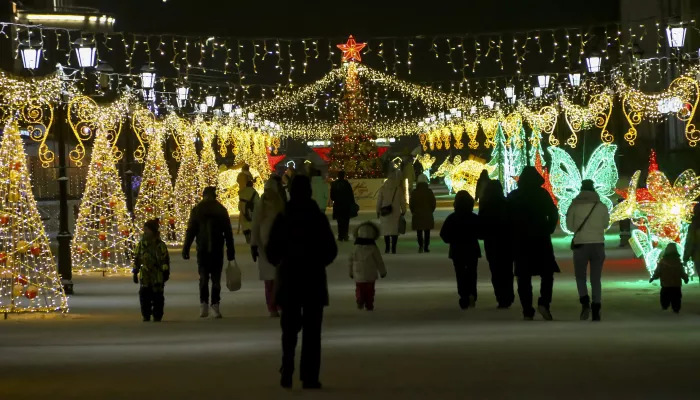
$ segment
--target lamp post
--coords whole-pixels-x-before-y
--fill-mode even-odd
[[[38,69],[40,62],[42,50],[41,46],[37,44],[32,44],[31,37],[27,40],[22,42],[19,47],[22,59],[23,66],[25,69],[32,70]]]
[[[205,102],[207,107],[212,108],[215,106],[217,98],[215,95],[207,95],[205,98]]]
[[[593,52],[587,57],[586,58],[586,63],[588,71],[588,72],[592,73],[596,73],[600,72],[602,62],[602,58],[599,53],[595,52]]]
[[[580,86],[581,80],[581,74],[579,73],[570,73],[569,75],[569,79],[570,83],[573,87],[577,87]]]
[[[538,78],[538,85],[540,89],[544,89],[548,87],[549,85],[550,80],[550,76],[548,75],[539,75]]]
[[[176,91],[178,106],[181,108],[185,106],[189,96],[190,87],[184,85],[183,86],[177,87]]]
[[[156,77],[156,73],[154,69],[149,66],[143,66],[141,70],[140,76],[142,89],[148,90],[153,89]]]
[[[79,66],[82,68],[89,68],[95,66],[96,50],[95,43],[86,39],[80,38],[73,43],[76,54],[78,61]]]

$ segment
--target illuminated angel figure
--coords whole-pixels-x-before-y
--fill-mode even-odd
[[[638,209],[648,217],[648,229],[662,239],[673,241],[679,241],[682,228],[684,223],[690,223],[693,213],[693,208],[696,204],[695,200],[700,194],[700,178],[691,170],[686,170],[677,178],[672,186],[663,172],[657,171],[651,173],[647,180],[647,188],[655,200],[651,201],[639,201]]]
[[[594,151],[588,163],[583,169],[583,174],[579,173],[577,166],[568,153],[559,147],[548,147],[552,159],[550,177],[553,193],[559,199],[558,206],[562,230],[568,234],[573,233],[566,224],[566,214],[572,202],[581,191],[582,181],[588,179],[592,180],[596,191],[599,195],[602,203],[611,211],[613,204],[608,197],[612,195],[618,178],[618,173],[614,158],[617,146],[610,144],[602,144]]]

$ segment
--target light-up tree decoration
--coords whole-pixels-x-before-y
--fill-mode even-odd
[[[67,302],[56,266],[32,191],[29,172],[26,165],[26,154],[16,121],[5,126],[0,147],[0,312],[5,313],[43,312],[68,311]]]
[[[524,140],[524,131],[519,130],[515,133],[511,135],[509,140],[505,137],[503,129],[499,126],[494,139],[494,148],[492,152],[492,157],[487,165],[490,172],[489,177],[500,181],[503,187],[505,196],[517,187],[517,179],[527,163],[527,157],[526,148]]]
[[[436,162],[436,158],[431,156],[427,153],[422,154],[424,155],[419,155],[416,160],[420,163],[423,169],[423,174],[428,178],[428,182],[430,182],[431,176],[430,172],[432,165]]]
[[[476,159],[472,159],[464,161],[461,160],[461,156],[457,155],[450,163],[449,156],[432,177],[443,176],[450,193],[464,190],[469,192],[473,196],[475,196],[477,182],[482,170],[487,170],[489,173],[493,167],[487,165],[482,161]]]
[[[569,154],[559,147],[548,147],[551,157],[551,164],[550,179],[554,195],[559,199],[558,205],[562,230],[568,234],[573,234],[566,224],[566,214],[573,200],[577,197],[581,190],[582,180],[591,179],[594,183],[595,189],[599,196],[601,201],[610,211],[613,205],[609,197],[614,193],[614,189],[618,179],[618,173],[614,158],[617,146],[612,144],[601,144],[592,154],[588,163],[583,169],[583,174],[579,173],[578,167]]]
[[[216,187],[218,184],[218,169],[213,146],[213,142],[215,135],[215,131],[208,126],[202,126],[199,130],[199,132],[202,142],[202,150],[200,155],[199,176],[199,191],[200,195],[206,187],[212,186]]]
[[[196,152],[195,143],[195,134],[190,130],[186,130],[175,134],[179,145],[180,159],[180,163],[174,189],[176,225],[177,237],[184,238],[185,233],[191,210],[198,203],[201,198],[201,192],[199,184],[199,158]]]
[[[236,169],[230,169],[219,173],[217,193],[218,200],[227,210],[230,216],[239,215],[239,195],[240,189],[237,180],[238,175],[242,170],[238,168]],[[256,169],[250,167],[250,172],[255,180],[253,187],[261,196],[264,191],[264,180]]]
[[[86,188],[80,205],[75,232],[71,243],[73,268],[79,273],[97,272],[113,274],[128,272],[132,269],[130,255],[133,244],[131,219],[126,206],[126,200],[116,168],[112,147],[107,132],[97,130],[90,164],[88,170]]]
[[[176,230],[176,223],[177,219],[174,201],[172,180],[165,161],[163,149],[164,133],[161,127],[154,129],[148,140],[149,145],[142,177],[142,181],[135,208],[135,217],[136,227],[140,230],[146,221],[157,218],[161,225],[161,238],[170,245],[178,245],[179,241]]]

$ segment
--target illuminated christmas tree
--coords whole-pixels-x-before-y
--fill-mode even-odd
[[[13,122],[5,127],[0,148],[0,313],[10,313],[68,311],[67,302],[56,266],[32,191],[29,173],[26,164],[24,146],[16,123]]]
[[[180,150],[181,154],[181,162],[175,184],[175,201],[176,227],[177,237],[184,238],[185,233],[191,210],[201,198],[201,191],[199,185],[199,158],[196,152],[194,141],[194,134],[187,132],[181,132],[181,146]]]
[[[377,147],[375,143],[376,135],[370,130],[368,122],[368,108],[363,97],[358,72],[357,62],[361,61],[360,51],[366,44],[356,42],[351,36],[346,44],[337,46],[343,51],[342,61],[347,63],[345,67],[345,81],[343,89],[343,98],[339,108],[339,120],[337,125],[333,128],[329,167],[332,172],[345,171],[348,178],[381,178],[382,170]]]
[[[202,146],[201,157],[199,167],[199,191],[200,197],[204,188],[211,186],[217,187],[218,183],[218,170],[213,146],[214,132],[206,129],[200,131],[203,147]]]
[[[487,165],[492,166],[492,171],[489,175],[491,179],[499,180],[505,189],[505,179],[507,175],[508,163],[505,135],[499,124],[496,132],[493,145],[494,147],[491,154],[491,159]]]
[[[516,139],[518,135],[513,135],[510,140],[507,140],[504,134],[503,128],[499,125],[494,138],[494,146],[491,159],[487,165],[490,172],[489,177],[500,181],[503,187],[505,196],[517,187],[517,178],[526,164],[527,160],[526,151],[522,138]]]
[[[126,206],[126,200],[115,165],[111,144],[103,131],[97,130],[91,161],[88,171],[86,187],[80,206],[75,232],[71,245],[73,267],[79,272],[123,273],[131,270],[132,226],[131,219]]]
[[[536,165],[536,159],[539,158],[540,159],[539,163],[543,168],[546,164],[544,157],[544,153],[543,149],[541,145],[541,134],[538,128],[532,130],[529,141],[531,146],[529,150],[529,165]]]
[[[161,230],[161,238],[170,245],[176,245],[180,243],[176,233],[176,213],[174,201],[172,181],[164,158],[163,145],[164,136],[161,129],[155,129],[149,140],[149,146],[140,188],[135,209],[136,228],[140,230],[146,221],[157,218],[160,222]]]

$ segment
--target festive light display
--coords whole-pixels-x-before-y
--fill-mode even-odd
[[[346,44],[340,44],[336,46],[342,51],[342,61],[345,62],[355,61],[360,62],[362,61],[360,52],[366,45],[366,43],[356,43],[356,41],[351,34]]]
[[[363,126],[367,121],[367,109],[360,86],[357,64],[351,61],[347,68],[347,73],[344,88],[344,100],[340,107],[338,124],[333,131],[333,147],[331,148],[329,168],[334,174],[344,169],[349,179],[360,178],[381,178],[381,166],[375,142],[376,138],[373,132],[364,130]]]
[[[550,179],[554,195],[558,198],[561,229],[568,234],[573,234],[566,224],[566,214],[573,200],[577,197],[581,190],[582,180],[591,179],[594,183],[595,189],[599,196],[602,203],[611,211],[612,203],[609,197],[614,193],[614,189],[618,179],[618,173],[614,158],[617,146],[612,144],[601,144],[592,154],[586,166],[582,168],[583,174],[579,173],[577,165],[566,151],[558,147],[549,147],[551,162]]]
[[[199,122],[201,123],[196,124],[202,141],[202,149],[200,155],[199,178],[199,190],[200,196],[205,187],[214,186],[218,186],[218,171],[213,146],[213,142],[216,132],[210,125]]]
[[[201,198],[202,192],[200,191],[199,178],[199,167],[200,163],[195,146],[195,132],[191,130],[184,130],[175,135],[180,150],[180,163],[174,189],[176,227],[177,237],[184,238],[191,211]]]
[[[142,181],[134,211],[136,227],[140,230],[146,221],[158,218],[161,226],[161,237],[168,245],[179,245],[179,240],[176,228],[177,216],[174,202],[172,180],[164,156],[163,147],[164,131],[160,128],[154,130],[148,140],[149,145],[142,177]]]
[[[525,135],[522,129],[522,125],[518,125],[517,135],[514,131],[509,140],[505,138],[504,131],[499,125],[497,129],[494,141],[494,147],[491,155],[491,159],[488,164],[491,179],[496,179],[501,182],[505,196],[517,187],[517,177],[519,177],[523,169],[527,164],[527,151],[524,145],[525,141]]]
[[[242,171],[239,167],[234,169],[228,169],[219,173],[218,181],[217,196],[219,201],[227,210],[230,216],[235,216],[239,215],[239,193],[240,189],[237,180],[238,174]],[[258,171],[253,168],[250,168],[250,172],[255,180],[253,187],[261,196],[264,191],[264,181]]]
[[[475,196],[477,182],[482,170],[490,171],[492,167],[486,165],[482,160],[474,158],[462,162],[461,156],[457,155],[451,162],[448,156],[432,177],[443,177],[446,185],[451,194],[464,190],[468,191],[473,196]]]
[[[614,138],[606,128],[612,112],[613,104],[612,96],[606,92],[602,92],[591,97],[587,107],[583,107],[572,104],[565,96],[561,96],[561,103],[565,116],[566,121],[572,133],[566,142],[570,147],[575,148],[578,142],[577,132],[595,127],[601,129],[601,140],[605,143],[612,143]]]
[[[428,178],[428,182],[430,182],[431,176],[430,172],[431,168],[435,162],[436,158],[431,156],[427,153],[425,153],[422,155],[417,156],[416,161],[420,163],[423,169],[423,174]]]
[[[653,196],[650,193],[647,188],[636,188],[638,178],[630,182],[630,186],[627,190],[619,189],[615,189],[615,192],[624,199],[629,199],[629,193],[632,188],[632,183],[634,183],[634,189],[633,196],[636,196],[636,200],[637,202],[645,200],[654,200]],[[656,158],[656,152],[652,148],[649,162],[648,173],[650,174],[655,171],[659,171],[659,167]]]
[[[82,198],[76,223],[75,232],[71,244],[72,267],[79,273],[100,272],[104,275],[130,272],[132,268],[130,254],[134,244],[131,218],[126,207],[126,198],[121,188],[121,183],[115,165],[114,153],[106,131],[97,127],[90,165],[88,169],[86,188]]]
[[[26,155],[17,123],[13,121],[5,127],[0,145],[0,233],[0,313],[12,313],[69,311],[66,298],[44,228],[32,191],[29,172],[25,163]]]

